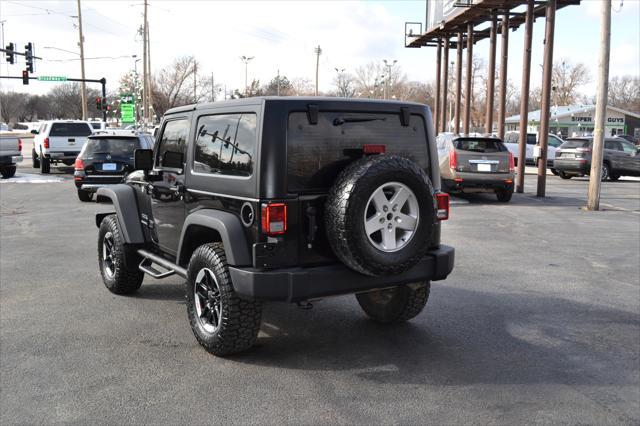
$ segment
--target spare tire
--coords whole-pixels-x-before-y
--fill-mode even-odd
[[[362,158],[352,163],[341,172],[330,191],[325,206],[325,228],[330,245],[337,256],[346,266],[360,273],[372,276],[398,274],[411,268],[422,258],[428,249],[434,228],[436,207],[433,187],[428,177],[420,167],[410,160],[396,156],[377,155]]]

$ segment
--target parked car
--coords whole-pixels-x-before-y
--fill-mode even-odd
[[[621,138],[613,137],[604,139],[603,160],[601,174],[601,180],[617,180],[622,176],[640,176],[640,155],[637,148],[631,143]],[[569,138],[556,152],[556,158],[554,162],[554,168],[558,171],[560,178],[567,179],[576,176],[590,175],[593,144],[593,137],[586,138]]]
[[[461,135],[452,137],[439,135],[437,141],[439,164],[443,190],[452,193],[469,193],[488,192],[495,193],[499,201],[504,202],[510,201],[514,187],[515,165],[513,154],[508,150],[501,140],[495,137],[467,136]]]
[[[40,168],[41,173],[45,174],[49,173],[51,164],[55,164],[62,163],[68,166],[73,165],[76,158],[87,140],[87,137],[93,133],[93,129],[88,122],[75,120],[60,120],[58,121],[47,121],[42,123],[37,130],[32,130],[31,133],[35,134],[34,139],[32,153],[32,166],[35,168]]]
[[[553,167],[553,162],[555,159],[557,149],[564,143],[564,140],[557,136],[552,134],[548,134],[547,157],[547,165],[553,173],[557,175],[557,171]],[[534,164],[537,166],[541,154],[540,149],[540,144],[539,139],[536,144],[533,148],[533,156]]]
[[[504,139],[503,143],[513,155],[515,164],[517,165],[519,160],[519,131],[510,131],[505,133]],[[534,164],[533,151],[533,147],[536,145],[537,137],[536,133],[527,133],[526,152],[525,164]]]
[[[106,130],[107,128],[107,123],[103,121],[90,121],[89,123],[91,126],[94,132],[97,131]]]
[[[152,136],[129,131],[101,131],[90,136],[75,161],[74,170],[74,179],[78,197],[82,201],[91,201],[96,190],[101,187],[121,183],[126,175],[134,170],[134,153],[136,149],[152,149],[154,145]]]
[[[10,135],[0,135],[0,173],[3,178],[10,178],[14,176],[17,168],[17,163],[23,161],[22,152],[22,141],[17,137]]]
[[[421,104],[357,99],[272,97],[243,99],[178,107],[165,112],[154,151],[136,150],[135,157],[136,171],[127,176],[126,183],[98,189],[98,200],[108,199],[115,205],[112,213],[97,214],[99,266],[105,287],[115,294],[133,293],[140,287],[145,273],[158,278],[176,274],[186,278],[188,318],[197,341],[212,354],[225,355],[251,348],[260,329],[262,301],[269,300],[303,303],[327,296],[354,293],[365,314],[382,323],[407,321],[420,313],[427,302],[431,281],[444,280],[453,269],[454,249],[440,243],[441,221],[448,217],[449,196],[441,192],[429,109]]]
[[[633,143],[635,145],[640,145],[640,138],[635,137],[632,135],[627,135],[624,134],[620,135],[616,135],[616,137],[622,138],[629,142]]]

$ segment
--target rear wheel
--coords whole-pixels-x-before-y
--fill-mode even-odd
[[[601,181],[605,181],[609,178],[610,172],[610,167],[607,163],[603,163],[602,165],[601,172]]]
[[[99,230],[98,245],[98,258],[100,270],[104,284],[109,291],[116,294],[130,294],[135,292],[140,288],[145,274],[136,268],[127,268],[125,261],[125,253],[124,242],[118,225],[116,216],[112,214],[105,217],[101,223]]]
[[[41,174],[49,174],[50,172],[50,159],[45,156],[41,154],[40,159],[40,170]]]
[[[10,165],[1,168],[0,171],[2,178],[10,178],[14,176],[16,172],[16,165]]]
[[[79,200],[83,202],[87,202],[91,201],[93,197],[93,193],[91,192],[80,189],[78,189],[77,192]]]
[[[356,294],[358,302],[365,313],[373,320],[382,323],[395,323],[407,321],[418,315],[424,308],[428,300],[430,289],[430,281],[425,282],[403,285],[391,288]]]
[[[32,167],[35,168],[39,168],[40,166],[40,161],[36,153],[35,149],[32,149]]]
[[[572,176],[562,171],[559,171],[558,173],[561,179],[565,179],[566,180],[571,179]]]
[[[513,194],[513,190],[497,190],[496,192],[496,196],[499,202],[509,202],[511,199]]]
[[[260,327],[262,308],[262,303],[258,301],[250,301],[242,299],[234,292],[229,273],[225,252],[222,243],[204,244],[197,248],[190,259],[187,278],[187,302],[188,316],[194,335],[199,343],[209,352],[218,356],[228,355],[249,349],[255,343]]]

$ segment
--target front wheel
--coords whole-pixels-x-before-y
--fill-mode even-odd
[[[384,323],[396,323],[408,321],[418,315],[424,308],[428,300],[430,291],[430,281],[404,285],[391,288],[356,294],[357,300],[364,312],[372,319],[377,322]]]
[[[603,163],[602,165],[601,172],[601,181],[605,181],[609,178],[610,172],[610,167],[607,163]]]
[[[113,214],[105,217],[101,223],[99,230],[98,245],[98,258],[100,270],[104,284],[109,291],[116,294],[130,294],[135,292],[140,288],[145,274],[136,268],[127,268],[125,261],[125,251],[124,242],[119,227],[116,216]]]
[[[212,243],[203,245],[197,248],[190,259],[187,277],[187,304],[188,316],[194,335],[199,343],[209,352],[217,356],[224,356],[240,352],[248,349],[255,343],[260,327],[262,308],[262,302],[241,299],[234,291],[228,269],[228,264],[222,243]]]

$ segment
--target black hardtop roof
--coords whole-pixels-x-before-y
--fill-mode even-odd
[[[419,103],[404,101],[357,98],[323,97],[303,96],[262,96],[260,97],[254,97],[202,103],[186,105],[172,108],[166,111],[165,115],[188,111],[209,109],[213,108],[234,107],[249,105],[260,105],[266,102],[277,102],[297,104],[307,104],[342,103],[347,104],[374,105],[381,106],[381,105],[402,107],[400,106],[410,106],[424,108],[428,108],[428,106]]]

